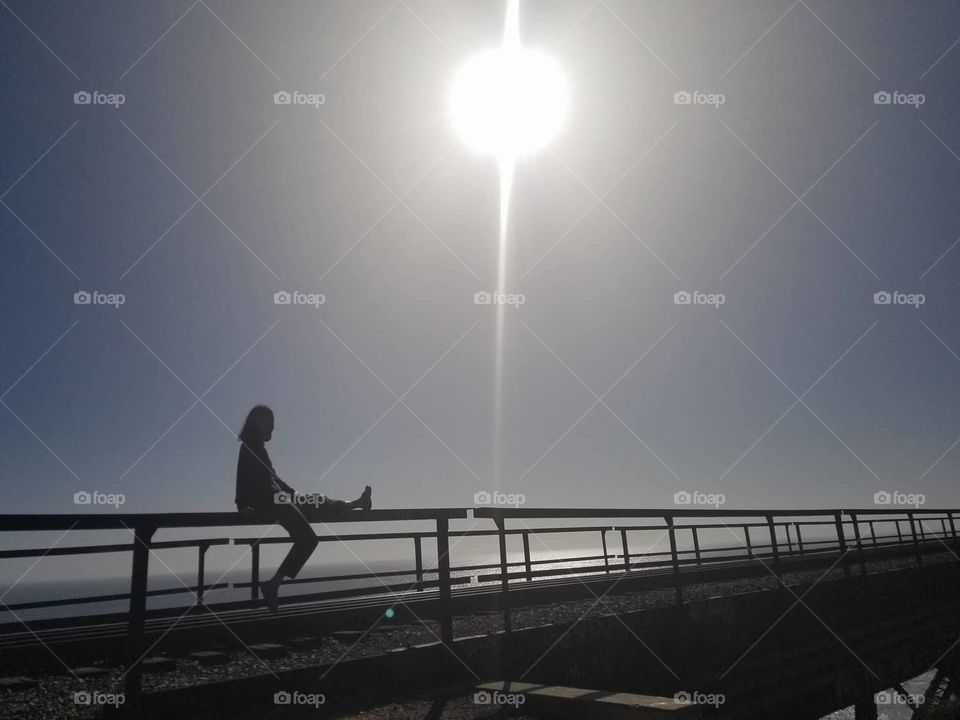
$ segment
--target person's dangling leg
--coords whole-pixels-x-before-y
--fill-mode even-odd
[[[298,506],[291,504],[277,504],[276,522],[286,529],[293,540],[293,544],[273,577],[261,586],[264,599],[272,613],[276,614],[278,607],[278,591],[284,577],[294,579],[316,547],[319,541],[308,520]]]

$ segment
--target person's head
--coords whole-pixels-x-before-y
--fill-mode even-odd
[[[240,442],[265,442],[271,439],[272,434],[274,427],[274,413],[267,405],[259,404],[254,407],[249,411],[239,436]]]

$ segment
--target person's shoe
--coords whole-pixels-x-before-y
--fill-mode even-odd
[[[372,486],[366,485],[359,499],[359,508],[365,511],[369,511],[372,506]]]
[[[275,615],[278,613],[278,591],[279,585],[268,581],[260,586],[261,592],[265,603],[272,614]]]

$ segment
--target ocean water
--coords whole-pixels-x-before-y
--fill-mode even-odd
[[[60,600],[128,593],[130,589],[130,578],[127,574],[83,579],[71,577],[36,581],[26,577],[12,585],[0,587],[0,597],[5,605],[14,606],[14,610],[0,611],[0,622],[10,622],[83,615],[126,612],[129,606],[128,599],[122,599],[30,609],[16,608],[17,603]],[[284,586],[284,596],[306,593],[363,588],[381,589],[383,585],[412,585],[416,580],[413,560],[359,560],[352,563],[308,563],[300,573],[299,578],[319,578],[315,581]],[[190,607],[196,599],[193,591],[187,592],[184,586],[193,587],[197,581],[196,569],[178,573],[165,572],[153,574],[158,563],[152,563],[148,587],[150,591],[169,589],[184,590],[175,594],[148,597],[148,609]],[[231,569],[206,568],[204,584],[229,583],[230,587],[205,591],[204,602],[213,603],[249,600],[250,587],[232,587],[236,583],[249,583],[252,577],[248,560]],[[457,558],[454,565],[465,567],[450,573],[456,577],[469,577],[469,582],[463,585],[479,585],[477,576],[497,572],[497,568],[484,568],[483,565],[499,563],[499,554],[474,555],[468,562]],[[552,554],[567,559],[535,568],[540,569],[557,569],[557,575],[567,575],[569,569],[590,566],[602,568],[602,561],[580,561],[568,559],[573,555],[594,554],[592,547],[583,552],[559,551]],[[399,572],[404,574],[376,579],[323,580],[328,577],[371,573]],[[424,557],[424,580],[436,580],[435,560]],[[261,581],[272,574],[276,563],[261,564]],[[509,562],[523,562],[522,551],[507,554]],[[548,552],[532,553],[534,560],[547,560]]]

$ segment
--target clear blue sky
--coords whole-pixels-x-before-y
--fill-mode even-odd
[[[0,239],[0,372],[3,512],[71,512],[76,490],[123,492],[128,512],[232,509],[238,428],[251,404],[267,401],[278,413],[271,451],[280,474],[297,487],[348,497],[370,482],[379,506],[469,505],[478,490],[492,489],[494,313],[472,295],[495,284],[498,189],[495,163],[464,150],[445,113],[450,80],[465,57],[500,40],[500,3],[435,1],[35,3],[5,0],[0,23]],[[510,235],[510,288],[527,302],[507,315],[502,491],[526,494],[528,505],[666,506],[681,489],[724,493],[731,507],[869,505],[878,489],[923,492],[932,505],[957,505],[960,453],[960,323],[958,317],[960,146],[960,9],[954,2],[663,2],[527,0],[521,5],[521,37],[555,55],[570,81],[571,116],[557,141],[517,169]],[[924,293],[922,307],[874,305],[875,291]],[[125,294],[121,308],[73,304],[80,290]],[[274,292],[324,293],[323,307],[274,305]],[[674,292],[724,293],[722,307],[674,305]],[[324,94],[320,108],[272,103],[280,90]],[[724,94],[721,107],[674,104],[678,90]],[[74,92],[123,93],[122,106],[73,104]],[[922,106],[874,104],[877,91],[925,94]]]

